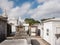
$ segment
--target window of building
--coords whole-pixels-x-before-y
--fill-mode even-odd
[[[49,33],[46,34],[49,35]]]
[[[49,34],[49,29],[47,29],[47,37]]]
[[[47,29],[47,32],[49,32],[49,29]]]

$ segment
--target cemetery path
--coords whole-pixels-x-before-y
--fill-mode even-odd
[[[28,45],[27,40],[25,39],[16,39],[12,40],[6,40],[1,43],[0,44],[1,45]]]
[[[0,44],[1,45],[28,45],[27,40],[25,39],[12,39],[12,41],[9,37],[8,39],[4,41],[1,43]],[[48,43],[41,38],[39,37],[31,37],[31,41],[32,45],[50,45]],[[9,39],[10,39],[10,40],[9,41]]]
[[[41,38],[39,37],[31,37],[32,40],[37,40],[40,44],[41,45],[51,45],[49,44]]]

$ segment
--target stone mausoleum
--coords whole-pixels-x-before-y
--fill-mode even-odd
[[[0,42],[6,38],[7,36],[7,17],[0,16]]]

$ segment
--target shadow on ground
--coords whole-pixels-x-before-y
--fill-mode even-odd
[[[0,43],[4,41],[6,39],[1,39],[0,37]]]
[[[31,43],[33,45],[40,45],[40,44],[37,40],[33,39],[32,38]]]

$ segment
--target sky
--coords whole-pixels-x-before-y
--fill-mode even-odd
[[[5,11],[5,9],[9,18],[20,18],[22,20],[26,18],[32,18],[36,20],[39,20],[45,18],[49,18],[56,17],[60,17],[60,0],[0,0],[0,15],[2,15]]]

